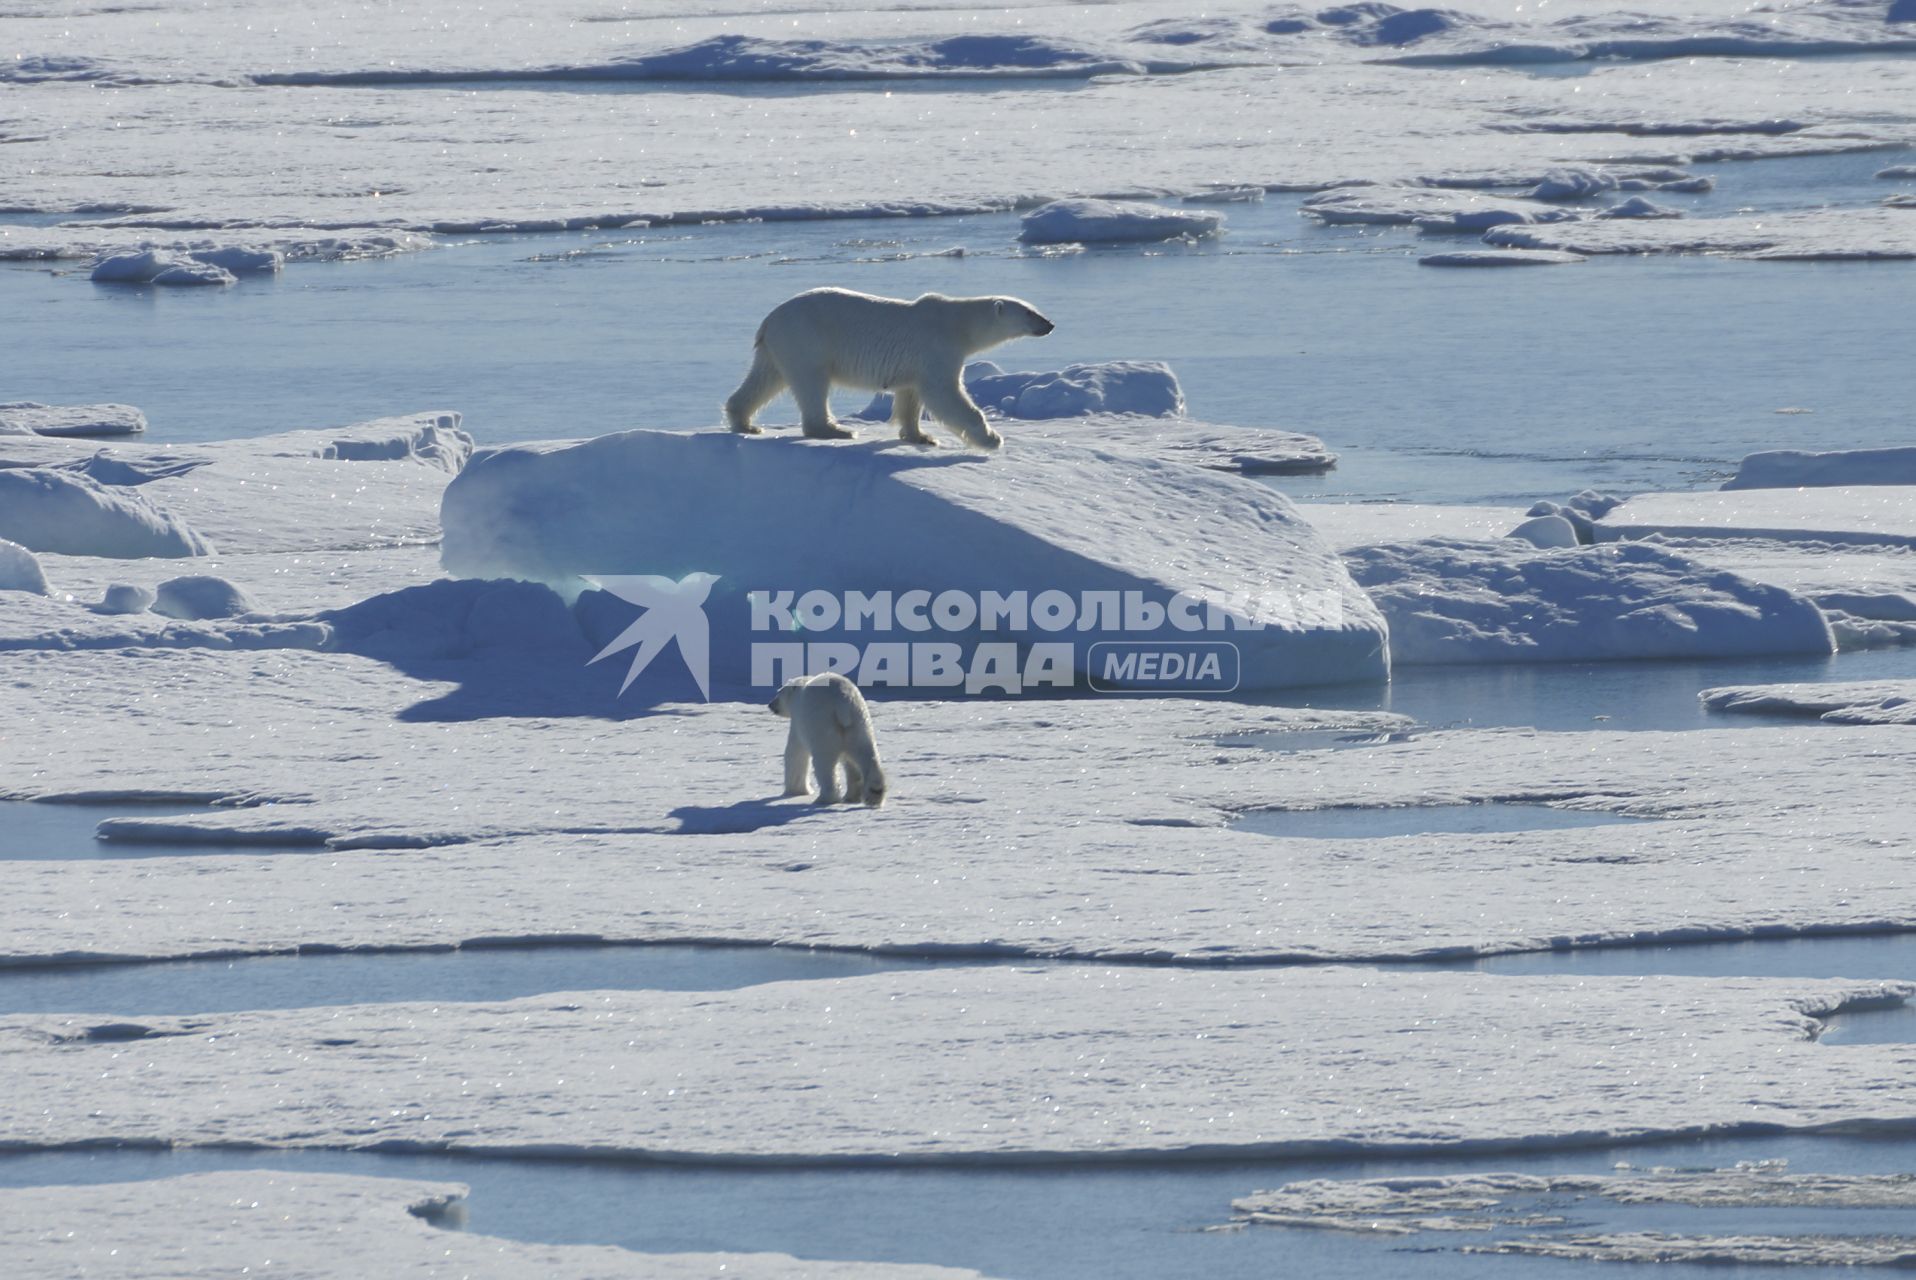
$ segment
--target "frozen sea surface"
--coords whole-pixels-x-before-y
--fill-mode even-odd
[[[358,421],[412,403],[455,403],[482,442],[592,435],[626,428],[715,426],[720,402],[743,374],[755,320],[790,293],[829,283],[888,295],[1010,293],[1030,299],[1059,323],[1052,336],[1007,347],[993,358],[1006,369],[1055,369],[1075,361],[1166,360],[1181,379],[1193,417],[1317,433],[1343,458],[1328,475],[1277,481],[1296,497],[1528,502],[1589,487],[1628,492],[1715,482],[1760,448],[1834,449],[1877,444],[1902,429],[1903,334],[1916,327],[1916,264],[1756,263],[1710,259],[1598,260],[1554,272],[1419,272],[1416,257],[1471,238],[1431,237],[1408,228],[1320,227],[1298,216],[1295,196],[1230,206],[1229,234],[1200,243],[1046,256],[1019,251],[1015,214],[752,224],[489,238],[380,261],[292,265],[283,274],[213,291],[110,288],[16,264],[0,269],[0,288],[33,326],[11,361],[5,395],[54,403],[114,398],[144,409],[153,441],[232,438],[314,421]],[[1719,178],[1716,192],[1657,198],[1696,210],[1787,208],[1881,195],[1881,152],[1700,166]],[[867,397],[846,395],[837,408],[848,417]],[[204,367],[203,352],[222,352],[216,376]],[[790,421],[783,401],[768,420]]]
[[[1157,1280],[1172,1276],[1203,1276],[1217,1280],[1266,1280],[1275,1275],[1371,1280],[1380,1275],[1567,1280],[1592,1274],[1583,1262],[1530,1258],[1485,1259],[1379,1237],[1312,1231],[1210,1230],[1230,1220],[1230,1203],[1256,1190],[1304,1178],[1367,1178],[1494,1171],[1607,1174],[1621,1161],[1644,1167],[1726,1168],[1740,1161],[1784,1159],[1792,1172],[1908,1173],[1908,1139],[1787,1135],[1459,1157],[1330,1159],[1287,1162],[1148,1163],[1086,1167],[774,1170],[547,1160],[483,1160],[355,1153],[118,1150],[0,1156],[0,1186],[106,1182],[245,1168],[433,1179],[468,1184],[464,1230],[531,1241],[617,1244],[649,1251],[707,1249],[784,1251],[800,1257],[961,1264],[1007,1280]],[[1837,1209],[1763,1211],[1769,1230],[1907,1232],[1908,1211]],[[1603,1227],[1705,1230],[1750,1224],[1750,1211],[1608,1206],[1597,1221]],[[1747,1274],[1718,1267],[1664,1265],[1655,1274],[1699,1280]],[[1853,1268],[1791,1268],[1787,1274],[1826,1280],[1856,1274]]]

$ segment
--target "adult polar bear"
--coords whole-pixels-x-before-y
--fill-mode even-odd
[[[727,421],[736,433],[758,434],[752,416],[782,390],[789,389],[799,410],[805,435],[816,438],[849,438],[853,433],[832,423],[827,402],[833,384],[892,393],[900,439],[925,446],[937,443],[922,432],[921,415],[926,410],[976,448],[996,449],[1003,441],[964,390],[960,376],[967,357],[1019,337],[1048,335],[1056,326],[1028,304],[1011,297],[952,298],[930,293],[909,302],[835,288],[821,288],[797,295],[771,310],[756,334],[752,369],[724,406]]]

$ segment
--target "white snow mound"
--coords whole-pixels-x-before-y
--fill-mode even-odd
[[[1170,207],[1140,202],[1093,199],[1066,199],[1052,202],[1023,215],[1019,239],[1029,244],[1153,242],[1188,236],[1209,236],[1222,230],[1224,215],[1210,210]]]
[[[1169,366],[1160,362],[1120,361],[1068,365],[1062,370],[1039,372],[1006,372],[990,361],[975,361],[965,366],[963,380],[967,392],[980,407],[1008,418],[1030,420],[1080,417],[1094,414],[1181,415],[1186,407],[1180,384]],[[889,419],[893,407],[890,393],[880,393],[858,416],[875,421]]]
[[[445,491],[442,564],[457,576],[541,580],[571,596],[604,575],[719,575],[706,606],[715,681],[747,685],[756,645],[793,637],[753,613],[746,593],[908,593],[1025,593],[1067,603],[1066,614],[995,624],[954,616],[935,629],[836,631],[836,615],[806,622],[809,654],[834,641],[991,642],[1069,644],[1078,671],[1101,641],[1229,641],[1241,659],[1241,689],[1380,680],[1388,674],[1382,621],[1325,542],[1282,495],[1202,467],[1057,441],[987,456],[877,442],[750,439],[726,433],[631,431],[580,443],[481,450]],[[1138,594],[1140,619],[1157,612],[1145,603],[1202,597],[1251,627],[1215,632],[1209,612],[1200,630],[1119,627],[1107,607],[1126,591]]]
[[[95,283],[178,286],[223,286],[237,283],[237,275],[218,265],[198,260],[194,256],[161,249],[147,249],[111,254],[103,257],[95,264],[90,277]]]
[[[38,560],[32,552],[12,541],[0,538],[0,591],[13,591],[39,595],[48,595],[48,584]]]
[[[211,545],[183,521],[133,488],[103,485],[90,476],[48,468],[0,469],[0,536],[34,551],[109,558],[184,557],[211,554]]]
[[[1389,621],[1393,662],[1411,664],[1578,661],[1833,652],[1835,642],[1817,605],[1793,593],[1704,567],[1654,546],[1638,543],[1546,551],[1514,539],[1486,542],[1442,539],[1357,549],[1345,556],[1355,576]]]
[[[158,585],[151,608],[153,612],[178,619],[192,621],[238,617],[255,611],[256,607],[243,589],[224,579],[209,575],[188,575],[165,580]]]

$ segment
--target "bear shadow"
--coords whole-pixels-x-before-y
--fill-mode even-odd
[[[687,805],[670,811],[668,816],[680,823],[673,834],[707,835],[742,834],[784,825],[805,817],[830,811],[826,807],[814,805],[809,797],[791,797],[780,795],[711,806]]]

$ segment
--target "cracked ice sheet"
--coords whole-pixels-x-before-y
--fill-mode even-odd
[[[959,1280],[979,1273],[943,1267],[802,1260],[774,1254],[644,1254],[607,1246],[537,1244],[470,1234],[435,1225],[425,1216],[458,1209],[468,1190],[463,1185],[370,1177],[252,1171],[212,1173],[117,1184],[0,1190],[0,1251],[16,1275],[83,1275],[101,1280],[161,1280],[261,1272],[292,1280],[363,1280],[368,1276],[455,1275],[471,1280],[707,1280],[716,1274],[756,1280]]]
[[[776,797],[783,724],[757,706],[688,707],[631,721],[517,718],[451,723],[393,719],[438,692],[368,659],[331,654],[138,651],[10,654],[0,697],[0,789],[8,795],[218,794],[288,803],[163,820],[115,819],[121,835],[334,842],[309,854],[0,863],[0,962],[273,953],[305,948],[421,948],[505,938],[755,942],[885,951],[1236,962],[1462,955],[1611,942],[1743,937],[1818,929],[1916,928],[1904,782],[1916,766],[1916,741],[1885,728],[1757,728],[1679,733],[1440,732],[1359,751],[1272,752],[1217,744],[1246,734],[1327,725],[1403,724],[1401,718],[1163,700],[878,704],[875,717],[894,791],[884,810],[826,810]],[[1491,801],[1557,802],[1661,820],[1568,830],[1343,840],[1280,839],[1226,826],[1243,809]]]
[[[663,92],[570,93],[521,86],[291,90],[236,87],[253,72],[397,67],[502,69],[501,49],[530,65],[595,64],[726,33],[879,42],[973,32],[983,11],[857,12],[751,16],[641,22],[601,0],[556,15],[535,0],[515,0],[447,22],[402,7],[332,16],[279,0],[248,0],[236,8],[10,18],[15,46],[85,79],[31,83],[38,119],[61,119],[62,130],[13,130],[0,152],[0,185],[17,208],[112,215],[171,234],[198,231],[245,243],[257,228],[462,230],[623,224],[637,218],[911,212],[1005,207],[1045,196],[1197,189],[1211,183],[1313,187],[1356,179],[1382,180],[1731,154],[1785,154],[1910,142],[1916,92],[1902,60],[1688,59],[1592,68],[1580,77],[1535,76],[1520,70],[1421,71],[1352,61],[1386,51],[1311,44],[1298,65],[1075,81],[1071,89],[1006,79],[983,91],[741,92],[694,85]],[[1167,2],[1024,9],[1018,29],[1032,36],[1103,46],[1156,19],[1189,19],[1188,9]],[[1505,131],[1513,121],[1694,122],[1784,117],[1809,127],[1797,133],[1662,137]],[[108,233],[89,225],[3,232],[86,244]],[[1205,56],[1190,46],[1130,45],[1156,57]],[[114,84],[128,78],[180,78],[173,84]],[[1256,57],[1285,59],[1282,42]]]
[[[1867,1209],[1916,1207],[1916,1178],[1906,1175],[1787,1174],[1778,1163],[1703,1171],[1637,1170],[1611,1175],[1539,1175],[1496,1173],[1358,1180],[1310,1180],[1256,1193],[1233,1203],[1237,1223],[1406,1236],[1427,1232],[1485,1232],[1501,1227],[1558,1229],[1571,1225],[1567,1215],[1593,1196],[1624,1205],[1683,1205],[1708,1208]],[[1810,1234],[1780,1235],[1676,1235],[1648,1232],[1594,1232],[1586,1224],[1574,1233],[1527,1236],[1485,1244],[1462,1243],[1462,1252],[1655,1262],[1757,1263],[1830,1266],[1907,1264],[1916,1254],[1916,1240],[1909,1237]]]
[[[369,1005],[142,1019],[143,1039],[120,1023],[99,1034],[71,1014],[0,1020],[0,1066],[10,1087],[0,1146],[29,1149],[118,1142],[681,1156],[741,1160],[1000,1159],[1052,1155],[1295,1154],[1354,1146],[1394,1148],[1628,1138],[1759,1125],[1798,1129],[1916,1119],[1916,1045],[1820,1046],[1817,1019],[1848,1004],[1907,996],[1912,984],[1738,979],[1565,979],[1319,968],[1217,972],[1091,967],[973,968],[791,983],[721,993],[571,992],[498,1003]]]

